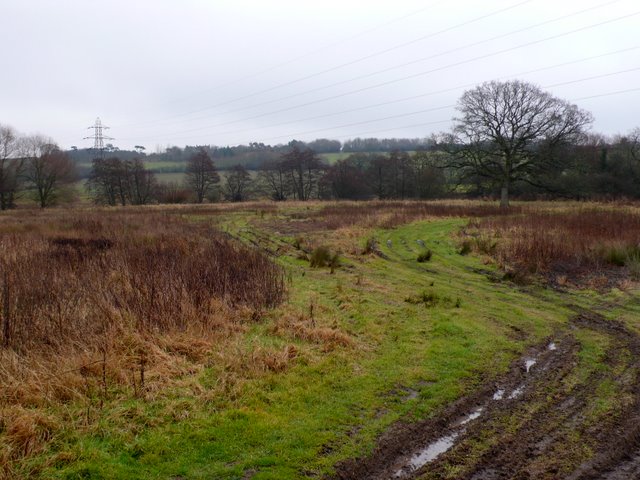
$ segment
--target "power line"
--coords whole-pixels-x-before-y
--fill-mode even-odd
[[[197,95],[205,93],[245,80],[257,77],[261,75],[298,61],[341,44],[361,37],[403,20],[417,15],[445,2],[447,0],[438,0],[426,6],[395,18],[383,23],[342,39],[325,45],[313,50],[249,74],[226,82],[221,83],[201,91],[199,94],[192,94],[167,103],[172,104],[181,102],[188,98],[191,98]],[[125,127],[135,125],[138,123],[121,125],[118,127]]]
[[[470,82],[470,83],[401,98],[340,111],[284,122],[268,125],[271,127],[304,122],[363,110],[396,103],[459,90],[477,85],[480,82]],[[569,65],[626,52],[637,50],[640,46],[636,46],[570,61],[508,75],[503,75],[495,79],[517,77]],[[262,127],[254,127],[237,130],[218,132],[219,135],[240,133],[255,130]],[[218,124],[211,126],[199,127],[177,133],[190,133],[196,131],[206,130],[225,124]],[[228,124],[238,123],[256,118],[250,117],[231,122]],[[627,70],[617,72],[609,73],[602,75],[604,77],[627,72]],[[544,88],[549,88],[562,85],[562,84],[545,85]],[[193,138],[191,137],[177,137],[180,138]],[[591,78],[598,78],[601,76],[596,76]],[[580,79],[576,81],[584,81],[584,79]],[[635,68],[628,71],[636,70]]]
[[[332,137],[336,139],[345,138],[355,138],[364,135],[389,131],[402,130],[438,124],[450,123],[452,119],[444,119],[442,120],[416,123],[412,124],[395,127],[386,127],[382,129],[370,130],[349,134],[339,135]],[[633,92],[640,91],[640,87],[631,89],[613,91],[589,96],[570,99],[570,101],[577,101],[582,100],[616,95]],[[263,142],[270,139],[268,138],[263,138],[258,140],[258,142]]]
[[[451,119],[444,119],[435,121],[417,123],[395,127],[373,130],[352,134],[339,135],[334,138],[357,138],[358,136],[387,131],[399,130],[452,122]],[[582,97],[570,99],[570,101],[577,101],[589,99],[616,95],[640,91],[640,87],[630,89],[613,91]],[[256,141],[264,143],[264,141],[284,137],[294,138],[296,134],[288,134],[290,135],[283,136],[264,138]]]
[[[606,93],[576,98],[572,99],[572,101],[577,101],[590,99],[603,97],[610,96],[627,93],[633,92],[640,91],[640,88],[633,88],[631,89],[619,90]]]
[[[532,2],[534,0],[524,0],[506,7],[457,24],[417,38],[355,59],[314,73],[255,92],[228,100],[206,107],[183,113],[170,116],[167,119],[177,118],[208,110],[266,93],[287,86],[347,67],[361,62],[399,49],[442,34],[471,24],[499,14]]]
[[[363,135],[399,130],[405,130],[410,128],[414,128],[439,124],[450,123],[451,119],[449,118],[440,120],[416,123],[394,127],[387,127],[380,129],[363,131],[355,133],[332,136],[336,139],[343,138],[357,138]],[[640,91],[640,87],[636,88],[613,91],[587,96],[570,99],[570,101],[577,101],[616,95]],[[290,134],[274,137],[262,138],[255,141],[259,143],[263,143],[268,140],[286,137],[292,138],[297,134]]]
[[[529,26],[491,37],[480,41],[474,42],[427,56],[416,59],[389,67],[317,87],[297,93],[251,105],[230,110],[222,113],[222,115],[244,111],[259,107],[276,103],[302,96],[370,77],[422,62],[454,53],[517,34],[582,14],[591,11],[618,3],[623,0],[611,0],[601,4],[564,15]],[[212,109],[222,104],[218,104],[210,107],[205,107],[196,111],[192,111],[190,114]],[[190,121],[203,119],[211,117],[206,115],[189,119],[179,120],[177,121]],[[287,85],[298,82],[297,80],[280,85]],[[264,93],[271,89],[261,91]],[[164,121],[161,123],[174,123]],[[183,113],[176,116],[183,116]],[[232,100],[226,103],[234,102]]]
[[[324,128],[303,131],[295,133],[270,137],[265,140],[268,140],[283,138],[289,138],[318,132],[344,128],[359,125],[372,123],[419,114],[455,107],[455,103],[443,106],[425,109],[375,119],[356,122]],[[624,70],[596,76],[584,77],[585,78],[545,86],[542,88],[550,88],[550,87],[577,83],[592,80],[598,78],[602,78],[629,72],[640,70],[640,67]]]
[[[423,113],[455,107],[455,103],[443,106],[428,108],[406,113],[374,119],[329,127],[287,134],[278,136],[270,137],[266,140],[302,135],[358,125],[371,123]],[[588,81],[596,79],[604,78],[640,70],[640,66],[627,69],[621,70],[593,76],[585,77],[568,81],[545,85],[541,88],[549,88]],[[336,115],[335,113],[300,120],[292,122],[284,122],[280,124],[270,125],[270,127],[279,126],[283,124],[296,123]],[[219,132],[222,134],[229,134],[240,133],[244,131],[256,130],[255,128],[236,131]],[[557,67],[557,65],[553,66],[534,70],[532,71],[537,71]],[[575,63],[577,61],[571,61],[560,65]],[[348,113],[352,110],[348,110],[341,113]],[[392,102],[383,102],[384,105]],[[633,49],[626,49],[621,51],[632,50]],[[465,87],[454,87],[456,89]],[[192,138],[190,137],[179,137],[182,138]],[[360,109],[371,107],[361,107]],[[598,55],[597,58],[603,55]]]
[[[464,60],[445,65],[440,67],[390,80],[323,98],[268,112],[239,120],[221,123],[207,127],[200,127],[177,132],[178,134],[191,132],[208,129],[263,117],[296,109],[340,98],[354,94],[359,93],[413,78],[415,78],[469,63],[527,47],[588,30],[604,25],[624,20],[640,14],[640,10],[632,13],[588,25],[533,41],[526,42],[521,44]]]
[[[608,77],[612,76],[631,72],[640,70],[640,67],[635,67],[633,68],[627,69],[609,73],[597,75],[569,81],[562,82],[544,86],[544,88],[550,88],[554,87],[567,85],[596,79]]]

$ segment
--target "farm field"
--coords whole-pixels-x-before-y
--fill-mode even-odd
[[[21,209],[0,215],[3,284],[3,325],[11,321],[0,352],[0,478],[364,479],[610,478],[632,478],[640,469],[640,205],[554,202],[516,203],[506,214],[493,204],[467,201],[387,202],[295,202],[34,210]]]

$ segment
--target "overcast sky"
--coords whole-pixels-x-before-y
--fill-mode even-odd
[[[594,130],[608,134],[627,131],[640,124],[640,3],[636,0],[528,0],[481,1],[467,0],[328,0],[320,1],[282,0],[107,0],[0,0],[0,44],[3,48],[0,75],[0,123],[11,125],[23,133],[43,133],[64,146],[92,147],[87,128],[99,115],[119,148],[142,145],[151,151],[171,145],[199,144],[228,145],[251,142],[285,143],[293,139],[372,137],[421,137],[450,128],[455,102],[465,90],[486,80],[518,78],[530,81],[594,113]]]

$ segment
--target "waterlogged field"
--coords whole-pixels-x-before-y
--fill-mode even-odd
[[[385,478],[631,478],[640,470],[640,374],[639,209],[635,205],[519,204],[506,214],[490,204],[466,202],[283,203],[141,208],[18,211],[0,215],[3,333],[0,354],[0,465],[2,478],[214,478],[218,479]]]

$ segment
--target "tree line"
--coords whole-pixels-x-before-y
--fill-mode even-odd
[[[119,151],[111,150],[109,158],[93,159],[86,185],[87,192],[96,203],[110,205],[220,201],[238,201],[266,197],[277,201],[321,199],[426,199],[447,196],[490,196],[500,198],[501,206],[508,207],[511,196],[585,199],[607,197],[640,198],[640,128],[609,138],[588,131],[593,119],[590,113],[529,83],[514,80],[506,82],[487,82],[465,92],[459,99],[452,129],[423,141],[389,140],[372,141],[357,139],[342,143],[322,138],[308,143],[293,140],[287,145],[272,146],[256,143],[243,146],[221,148],[206,146],[174,148],[185,160],[185,180],[181,183],[158,184],[153,173],[145,167],[144,147],[138,146],[134,155],[118,155]],[[44,208],[63,198],[65,190],[77,177],[72,160],[50,140],[40,136],[21,137],[11,127],[0,127],[0,205],[4,209],[13,207],[21,193],[27,192]],[[236,164],[221,175],[217,163],[241,154],[260,160],[259,167],[251,173],[243,164]],[[337,149],[355,149],[348,157],[331,164],[317,154]],[[390,148],[390,152],[376,151],[378,147]]]
[[[23,197],[35,201],[42,209],[62,201],[70,201],[74,195],[73,185],[77,178],[77,174],[74,163],[66,152],[62,151],[52,139],[39,135],[21,135],[12,127],[0,124],[0,211],[15,207],[17,201]]]

